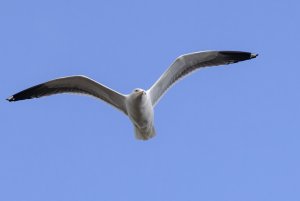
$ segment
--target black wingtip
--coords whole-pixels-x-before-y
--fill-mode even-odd
[[[249,52],[237,51],[220,51],[221,54],[226,57],[226,58],[229,62],[230,63],[236,63],[238,62],[247,60],[255,58],[259,55],[254,53]]]
[[[255,58],[260,54],[257,54],[251,53],[250,58],[251,59]]]
[[[40,84],[35,86],[34,86],[19,92],[7,98],[6,100],[10,102],[18,101],[28,99],[39,97],[35,94],[41,92],[39,91],[44,85],[45,84]]]
[[[15,100],[14,96],[11,96],[6,99],[6,100],[10,102],[15,101]]]

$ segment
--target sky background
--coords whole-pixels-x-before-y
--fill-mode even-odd
[[[1,0],[0,5],[0,109],[0,201],[84,201],[106,200],[117,201],[183,201],[203,200],[208,201],[300,201],[300,93],[299,68],[300,40],[300,1],[275,1],[259,0],[247,1],[233,0],[221,1],[213,0],[201,1],[197,0],[105,1],[71,1],[63,0],[41,1]],[[58,77],[81,74],[88,76],[124,94],[130,93],[136,87],[148,89],[179,55],[200,50],[239,50],[259,53],[259,57],[253,60],[228,66],[203,69],[183,80],[169,91],[155,108],[155,125],[158,136],[148,141],[139,141],[135,139],[132,125],[126,116],[101,101],[83,96],[63,95],[12,103],[7,102],[5,98],[23,89]]]

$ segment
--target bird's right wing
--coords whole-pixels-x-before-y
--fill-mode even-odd
[[[115,107],[123,112],[127,115],[127,112],[125,104],[125,95],[119,93],[85,76],[71,76],[67,77],[60,78],[43,83],[24,90],[12,96],[7,99],[9,101],[17,101],[27,99],[37,98],[61,93],[76,93],[80,94],[89,95],[100,99],[106,102]]]
[[[229,64],[254,58],[258,55],[247,52],[235,51],[204,51],[202,52],[197,52],[184,55],[178,57],[170,67],[162,75],[154,84],[148,91],[150,94],[152,105],[155,106],[159,100],[167,90],[169,88],[178,80],[183,77],[196,70],[203,67],[215,66]]]

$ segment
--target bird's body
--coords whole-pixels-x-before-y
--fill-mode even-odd
[[[153,125],[154,121],[154,110],[152,104],[151,99],[148,93],[145,91],[141,89],[136,89],[129,95],[128,95],[125,101],[126,103],[126,107],[128,115],[134,126],[136,138],[145,140],[150,138],[154,136],[155,134],[155,130]]]
[[[111,89],[110,88],[84,76],[72,76],[55,79],[32,87],[22,91],[8,98],[7,101],[15,101],[41,97],[61,93],[77,93],[94,96],[108,103],[123,112],[132,121],[137,139],[146,140],[151,138],[155,135],[154,120],[154,108],[155,106],[166,91],[177,81],[197,69],[205,67],[229,64],[254,58],[258,55],[247,52],[233,51],[203,51],[180,56],[175,61],[149,89],[145,90],[137,88],[131,93],[127,95],[122,94]]]

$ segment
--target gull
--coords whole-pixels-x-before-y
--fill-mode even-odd
[[[127,115],[133,124],[136,138],[142,140],[147,140],[155,136],[156,132],[154,126],[154,108],[166,91],[180,79],[198,69],[206,67],[224,65],[235,63],[246,60],[253,59],[259,55],[248,52],[238,51],[200,51],[179,56],[152,86],[147,90],[139,88],[134,89],[131,93],[126,95],[118,92],[85,76],[78,75],[59,78],[28,88],[7,98],[8,101],[17,101],[27,99],[38,98],[51,95],[63,93],[74,93],[93,96],[106,102]]]

